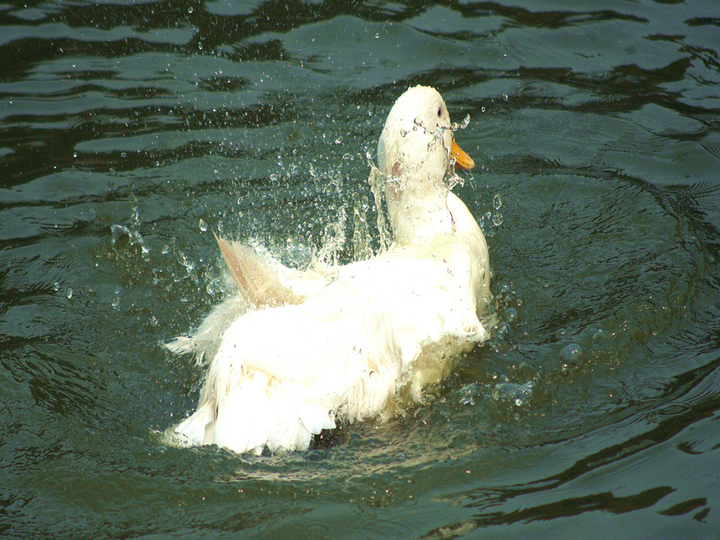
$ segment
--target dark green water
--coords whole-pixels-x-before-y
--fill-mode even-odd
[[[671,1],[415,3],[179,2],[3,2],[0,11],[0,535],[9,538],[716,538],[720,537],[720,8],[714,0]],[[479,164],[458,193],[486,229],[501,318],[495,338],[462,359],[455,373],[419,407],[380,427],[370,423],[347,427],[308,453],[250,458],[211,448],[165,448],[156,433],[185,416],[195,405],[203,374],[190,360],[171,356],[159,344],[197,325],[210,308],[232,292],[224,280],[212,230],[239,239],[258,238],[291,264],[304,264],[333,241],[342,262],[353,258],[353,228],[368,196],[368,159],[390,106],[406,87],[421,83],[441,90],[456,121],[472,117],[457,139]]]

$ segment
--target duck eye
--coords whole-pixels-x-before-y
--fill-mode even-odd
[[[442,115],[442,107],[439,107],[437,113],[438,117],[441,117]]]

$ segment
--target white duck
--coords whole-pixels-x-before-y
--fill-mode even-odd
[[[194,336],[178,338],[167,346],[177,353],[193,352],[210,364],[197,411],[168,432],[174,442],[183,445],[215,444],[239,452],[307,450],[313,436],[340,423],[392,415],[397,407],[419,398],[424,384],[437,382],[451,369],[453,359],[489,336],[478,317],[488,310],[490,277],[487,245],[477,222],[445,181],[455,165],[471,169],[474,161],[454,144],[448,111],[440,94],[432,88],[418,86],[405,91],[391,110],[378,143],[378,159],[395,243],[375,258],[335,268],[326,276],[286,269],[239,244],[217,239],[241,293],[212,311]]]

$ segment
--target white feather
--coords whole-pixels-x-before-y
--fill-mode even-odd
[[[452,172],[450,120],[443,100],[434,89],[419,87],[408,90],[393,106],[377,147],[395,245],[377,257],[336,268],[324,273],[290,271],[245,246],[217,239],[241,293],[237,299],[227,301],[210,313],[193,338],[178,338],[167,346],[176,353],[192,352],[210,364],[197,411],[169,432],[175,443],[192,445],[215,444],[238,452],[287,451],[307,449],[313,436],[336,426],[338,421],[351,422],[379,416],[384,419],[409,400],[419,399],[423,385],[440,381],[450,370],[455,356],[487,338],[487,332],[477,316],[486,310],[490,298],[487,243],[474,218],[444,180]]]

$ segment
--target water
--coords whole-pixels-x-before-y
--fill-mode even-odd
[[[215,2],[57,2],[0,4],[0,413],[0,535],[13,538],[224,537],[402,538],[509,537],[717,538],[720,527],[720,307],[718,255],[720,216],[720,12],[714,2],[587,2],[413,3],[243,3],[224,0]],[[457,139],[478,165],[457,191],[487,232],[500,321],[492,341],[465,356],[451,377],[428,394],[428,402],[381,426],[370,422],[341,429],[305,453],[259,457],[236,456],[219,449],[167,449],[155,433],[188,414],[197,400],[203,374],[191,361],[168,354],[159,344],[197,325],[212,306],[230,294],[212,232],[263,243],[290,264],[302,265],[318,256],[342,262],[379,247],[368,163],[389,107],[405,86],[431,84],[444,93],[454,120],[472,119]]]

